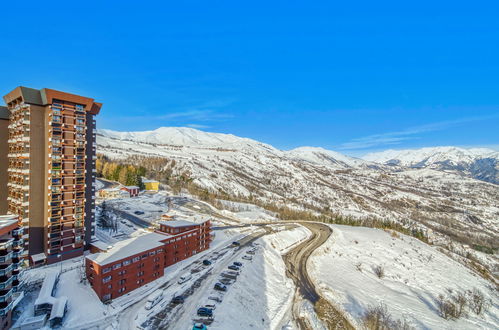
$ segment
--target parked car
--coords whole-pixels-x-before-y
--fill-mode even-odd
[[[220,275],[221,277],[229,279],[236,280],[238,275],[236,274],[232,274],[228,272],[222,272]]]
[[[252,257],[247,255],[246,255],[241,258],[247,260],[252,260]]]
[[[239,267],[234,265],[230,265],[229,267],[228,265],[228,269],[236,271],[240,270],[239,269]]]
[[[255,251],[251,250],[249,250],[245,252],[248,254],[253,255],[255,254]]]
[[[224,284],[217,282],[214,287],[215,290],[222,291],[226,291],[227,289],[227,288]]]
[[[134,212],[134,214],[138,215],[142,215],[145,213],[142,211],[138,211],[138,210]]]
[[[205,304],[203,307],[213,310],[217,309],[215,308],[217,307],[213,304]]]
[[[181,304],[185,302],[185,297],[183,296],[175,296],[171,301],[171,303],[176,304]]]
[[[222,284],[227,285],[229,285],[233,283],[234,281],[231,279],[227,278],[223,278],[219,280]]]
[[[235,264],[233,265],[240,267],[242,267],[243,264],[240,262],[236,262],[238,261],[232,263]]]
[[[240,246],[240,243],[236,241],[235,241],[231,243],[233,244],[231,245],[236,246]]]
[[[207,330],[207,327],[202,323],[195,323],[192,329],[193,330]]]
[[[204,261],[203,259],[203,264],[207,266],[211,265],[212,263],[210,260],[206,259]]]
[[[163,298],[163,290],[161,290],[155,292],[148,297],[145,305],[145,309],[148,310],[152,309],[152,308],[160,302]]]
[[[178,284],[182,284],[188,281],[192,278],[192,275],[190,274],[185,274],[181,276],[178,281]]]
[[[213,316],[213,311],[211,309],[204,307],[200,307],[202,308],[198,308],[197,313],[198,316],[206,316],[210,317]]]
[[[208,299],[220,303],[222,302],[222,298],[217,296],[209,296]]]

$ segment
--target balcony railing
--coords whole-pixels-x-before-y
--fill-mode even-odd
[[[0,291],[0,302],[5,302],[11,298],[13,293],[13,290],[11,289],[7,289],[9,290],[4,290]]]
[[[9,251],[9,252],[3,255],[0,255],[0,264],[5,263],[11,260],[12,256],[12,251]]]
[[[12,308],[13,304],[13,302],[11,302],[7,304],[5,303],[0,303],[0,316],[4,316],[7,315]]]
[[[13,238],[8,238],[10,239],[6,239],[0,240],[0,250],[5,249],[7,249],[11,247],[14,240]]]
[[[11,272],[14,268],[13,264],[10,264],[6,266],[5,265],[1,265],[0,268],[0,277],[3,276],[5,276]]]
[[[8,277],[2,276],[4,277],[0,277],[0,290],[2,290],[6,289],[11,286],[13,280],[15,280],[11,277]]]

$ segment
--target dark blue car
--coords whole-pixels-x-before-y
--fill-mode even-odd
[[[241,267],[243,264],[241,262],[237,262],[237,261],[233,263],[235,266]]]
[[[197,310],[197,315],[200,316],[205,316],[212,317],[213,315],[213,311],[211,309],[204,307],[202,307]]]
[[[203,264],[207,266],[212,264],[212,262],[211,261],[206,259],[207,260],[203,260]]]

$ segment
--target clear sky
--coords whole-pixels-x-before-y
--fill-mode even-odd
[[[256,139],[284,149],[305,145],[320,146],[354,155],[376,150],[445,145],[499,147],[499,5],[497,1],[392,1],[70,1],[25,1],[2,2],[0,26],[0,93],[5,94],[18,85],[39,88],[48,87],[92,97],[105,104],[97,119],[98,127],[125,131],[153,129],[162,126],[188,126],[208,131],[228,133]]]

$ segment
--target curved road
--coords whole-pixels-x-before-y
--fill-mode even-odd
[[[287,268],[287,274],[294,282],[299,291],[301,298],[309,301],[314,307],[316,314],[329,329],[354,329],[339,311],[338,312],[334,306],[325,299],[320,296],[308,274],[307,265],[310,256],[314,251],[325,243],[332,233],[332,229],[325,224],[308,222],[301,222],[300,224],[307,228],[312,232],[312,236],[308,239],[294,248],[283,257]],[[294,318],[301,329],[309,329],[311,327],[306,320],[297,315],[297,308],[293,308]],[[295,297],[295,304],[299,302],[299,297]]]

